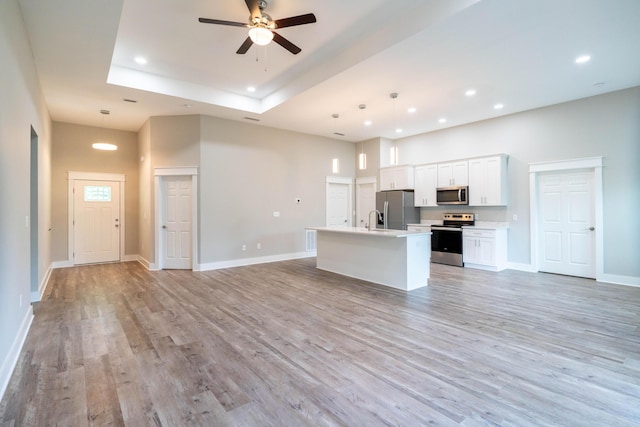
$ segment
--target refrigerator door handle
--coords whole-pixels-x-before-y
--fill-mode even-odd
[[[388,209],[389,203],[390,202],[386,201],[384,203],[384,211],[383,216],[384,214],[383,228],[386,229],[388,228]]]

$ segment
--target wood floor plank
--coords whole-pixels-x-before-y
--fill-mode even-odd
[[[81,425],[170,426],[350,426],[354,425],[529,426],[640,426],[640,290],[578,278],[507,270],[497,273],[433,264],[429,286],[408,293],[316,269],[314,258],[204,272],[147,270],[137,263],[106,264],[54,270],[43,301],[34,306],[35,318],[7,391],[0,402],[0,426]]]

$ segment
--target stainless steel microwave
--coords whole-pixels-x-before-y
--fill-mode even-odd
[[[436,189],[437,195],[436,201],[438,205],[468,205],[468,186],[457,186],[453,187],[442,187]]]

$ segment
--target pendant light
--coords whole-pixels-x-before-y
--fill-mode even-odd
[[[401,133],[402,129],[398,128],[396,125],[395,111],[396,109],[396,100],[399,94],[394,92],[389,95],[392,100],[393,109],[392,114],[394,133]],[[398,151],[396,143],[394,138],[393,144],[390,148],[390,165],[398,165]]]
[[[361,152],[359,155],[359,169],[361,170],[365,170],[367,166],[366,165],[366,153],[364,153],[364,140],[362,140],[361,143]],[[364,109],[366,109],[366,105],[365,104],[361,104],[360,103],[359,108],[362,113],[361,116],[363,116],[364,112]],[[361,117],[362,121],[363,131],[362,137],[364,138],[364,118],[365,117]]]
[[[92,144],[92,148],[99,150],[108,151],[114,151],[118,149],[117,145],[111,143],[105,142],[97,142]],[[110,110],[103,110],[105,109],[99,111],[102,115],[101,125],[102,133],[106,135],[106,131],[104,127],[104,117],[110,114]]]

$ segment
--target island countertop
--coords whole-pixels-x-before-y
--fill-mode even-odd
[[[407,291],[413,290],[427,285],[430,274],[430,239],[432,234],[430,230],[418,231],[397,230],[385,229],[376,231],[361,227],[307,227],[307,230],[315,230],[317,234],[317,249],[316,264],[317,268]]]
[[[369,235],[375,237],[394,237],[392,238],[405,237],[419,235],[432,234],[430,230],[418,231],[399,230],[391,229],[385,229],[375,228],[371,230],[364,227],[353,227],[335,226],[333,227],[305,227],[309,230],[324,231],[339,233],[344,233],[362,235]]]

